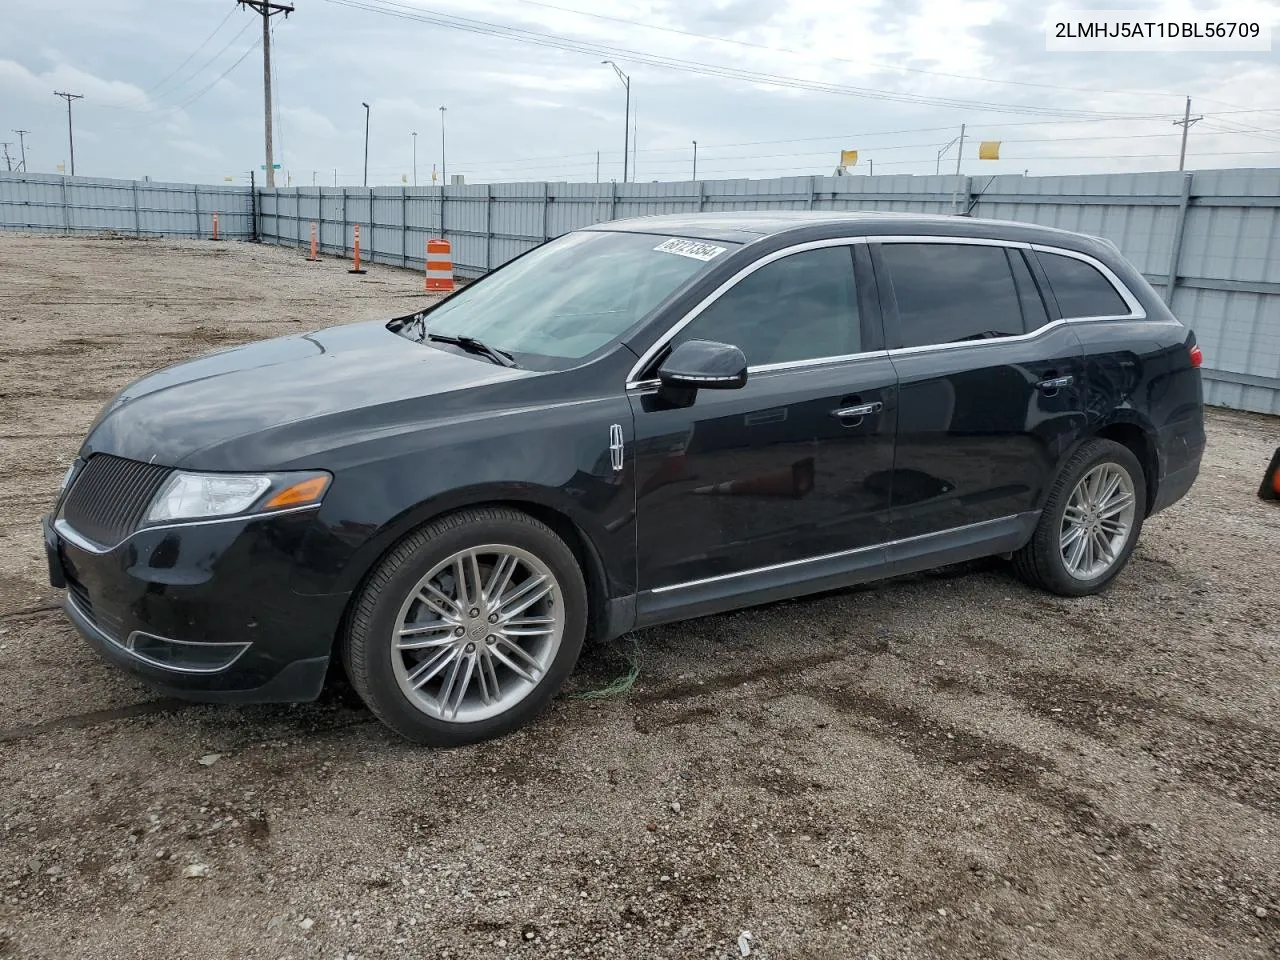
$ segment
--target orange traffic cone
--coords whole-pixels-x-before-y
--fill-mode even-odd
[[[745,496],[787,496],[800,499],[812,491],[814,483],[814,458],[807,458],[793,464],[789,469],[737,480],[694,488],[694,493]]]
[[[684,453],[677,453],[667,455],[656,470],[641,487],[638,496],[643,496],[664,485],[690,479],[690,474],[688,462]]]
[[[1264,476],[1258,495],[1262,499],[1275,501],[1280,500],[1280,448],[1277,448]]]

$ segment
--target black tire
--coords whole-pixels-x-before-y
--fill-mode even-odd
[[[1013,567],[1018,576],[1031,585],[1062,596],[1078,597],[1097,593],[1105,589],[1125,567],[1139,537],[1146,511],[1146,478],[1140,462],[1128,448],[1115,442],[1103,439],[1092,439],[1084,443],[1064,464],[1051,488],[1035,531],[1030,541],[1012,556]],[[1105,462],[1126,470],[1132,483],[1135,503],[1134,517],[1127,540],[1109,568],[1093,579],[1080,579],[1069,573],[1060,545],[1064,514],[1072,491],[1089,471]]]
[[[544,710],[572,672],[582,647],[588,621],[588,597],[582,571],[574,553],[551,528],[525,513],[506,507],[469,508],[431,521],[404,538],[381,560],[354,602],[341,643],[341,653],[351,684],[371,711],[388,727],[412,742],[435,747],[456,747],[502,736],[530,722]],[[435,718],[421,709],[404,693],[394,672],[392,640],[401,606],[421,578],[456,552],[487,543],[509,544],[537,556],[550,570],[558,582],[565,622],[559,646],[549,667],[531,691],[504,713],[474,722],[456,722]]]

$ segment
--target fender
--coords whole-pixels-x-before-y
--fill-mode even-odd
[[[1149,418],[1136,409],[1127,406],[1114,409],[1105,417],[1093,424],[1065,447],[1054,467],[1054,477],[1058,474],[1069,459],[1089,440],[1100,438],[1111,439],[1130,448],[1138,458],[1146,475],[1147,510],[1149,514],[1156,497],[1162,472],[1155,427]],[[1043,510],[1053,484],[1047,484],[1037,505],[1037,510]],[[1135,449],[1134,440],[1140,438],[1140,449]]]

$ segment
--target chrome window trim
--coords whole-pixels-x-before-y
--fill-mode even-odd
[[[783,248],[759,258],[741,269],[725,281],[691,309],[648,348],[630,370],[626,379],[626,390],[635,390],[656,387],[659,382],[655,379],[640,381],[635,378],[668,343],[675,336],[725,293],[743,279],[764,266],[790,255],[810,250],[867,243],[870,238],[866,236],[854,236],[808,241]],[[875,352],[838,357],[812,358],[807,360],[775,364],[761,365],[772,369],[785,369],[794,363],[809,365],[864,356],[879,355]],[[749,372],[762,368],[748,367]]]
[[[936,344],[927,344],[918,346],[894,348],[886,352],[890,357],[911,355],[936,351],[963,348],[978,348],[992,345],[1024,342],[1033,340],[1059,327],[1083,321],[1060,319],[1048,323],[1028,333],[1023,334]]]
[[[114,545],[104,546],[91,541],[77,531],[61,516],[56,518],[53,525],[56,532],[70,542],[81,549],[94,554],[105,554],[117,549],[134,537],[144,532],[226,523],[264,518],[270,518],[313,510],[318,510],[321,504],[314,503],[297,507],[253,513],[243,513],[232,516],[171,522],[140,527]]]
[[[1033,248],[1034,244],[1027,241],[1017,241],[988,238],[935,235],[876,235],[867,238],[868,242],[877,243],[916,243],[949,244],[993,246],[1027,249]]]
[[[1064,324],[1118,320],[1146,320],[1148,314],[1128,287],[1107,265],[1091,255],[1043,243],[985,238],[942,235],[866,235],[805,242],[781,249],[756,260],[725,281],[689,311],[647,350],[629,372],[626,383],[627,391],[656,389],[659,385],[657,378],[642,381],[634,379],[677,334],[736,284],[756,270],[786,256],[809,250],[863,243],[918,243],[994,246],[1066,256],[1086,263],[1099,271],[1130,309],[1128,314],[1060,318],[1024,334],[971,341],[914,346],[753,366],[748,366],[748,373],[778,372],[817,365],[905,355],[947,349],[980,347],[1032,340]]]
[[[659,594],[711,584],[748,576],[770,572],[842,557],[852,556],[870,551],[890,548],[910,543],[1015,520],[1024,514],[1009,515],[942,530],[850,549],[724,574],[653,588],[647,592],[651,594]]]
[[[1066,256],[1086,263],[1099,271],[1130,309],[1129,314],[1082,317],[1062,317],[1025,334],[974,341],[924,345],[817,358],[748,367],[748,373],[778,372],[830,363],[848,362],[869,358],[903,355],[963,347],[978,347],[1031,340],[1065,323],[1147,319],[1146,311],[1124,282],[1104,263],[1091,255],[1043,243],[985,238],[942,235],[871,235],[809,241],[781,249],[756,260],[725,281],[689,311],[647,350],[630,370],[625,384],[628,391],[655,389],[660,384],[657,379],[635,380],[637,376],[668,343],[676,335],[736,284],[756,270],[786,256],[809,250],[866,243],[919,243],[994,246]]]
[[[875,358],[883,359],[889,357],[889,351],[879,350],[850,354],[758,365],[748,367],[748,374],[768,374],[785,372],[796,369],[801,369],[828,364],[852,362]],[[661,384],[657,378],[643,381],[628,381],[625,388],[629,391],[641,391],[658,388]]]
[[[1120,278],[1105,264],[1090,255],[1046,244],[1032,244],[1031,249],[1040,252],[1068,257],[1084,262],[1098,270],[1131,309],[1128,315],[1110,315],[1079,317],[1066,317],[1062,318],[1075,321],[1090,320],[1144,320],[1148,317],[1145,309]]]
[[[1061,317],[1025,334],[895,348],[888,350],[890,356],[904,356],[960,348],[974,348],[1030,341],[1064,324],[1121,320],[1145,320],[1148,314],[1122,281],[1103,263],[1090,255],[1046,244],[981,238],[958,238],[943,236],[894,236],[869,238],[870,242],[956,244],[999,246],[1068,256],[1093,266],[1112,286],[1130,308],[1130,314],[1086,317]]]

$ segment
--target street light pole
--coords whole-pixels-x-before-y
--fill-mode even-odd
[[[413,169],[413,184],[416,188],[418,184],[417,177],[416,152],[416,139],[418,135],[416,131],[412,133],[413,157],[412,165]]]
[[[441,118],[441,174],[442,188],[448,185],[446,151],[445,128],[446,108],[444,105],[439,107]]]
[[[363,184],[366,188],[368,185],[368,153],[369,135],[370,105],[366,102],[361,102],[366,111],[366,123],[364,147],[364,161]]]
[[[631,128],[630,123],[630,77],[626,74],[611,60],[606,60],[601,62],[611,66],[624,86],[626,93],[626,102],[624,118],[624,168],[623,183],[627,182],[629,171],[630,139]]]
[[[953,144],[962,139],[958,136],[948,141],[938,152],[936,158],[936,165],[935,174],[940,176],[940,164],[943,157]]]

